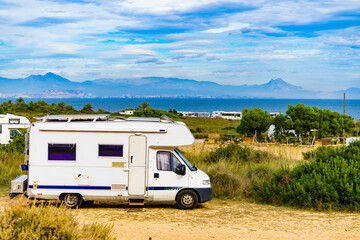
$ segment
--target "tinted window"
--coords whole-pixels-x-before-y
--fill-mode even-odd
[[[18,135],[19,135],[19,131],[17,130],[11,129],[10,132],[10,138],[13,139]]]
[[[122,157],[123,155],[123,145],[99,145],[99,156],[107,156]]]
[[[64,160],[75,161],[76,159],[76,144],[48,144],[48,160]]]
[[[0,123],[0,135],[2,132],[2,125]]]

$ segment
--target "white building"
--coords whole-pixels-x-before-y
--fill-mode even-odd
[[[134,113],[134,111],[132,110],[125,110],[121,112],[118,112],[122,115],[133,115]]]
[[[242,112],[232,112],[218,111],[214,111],[211,117],[213,118],[220,117],[225,119],[240,120],[242,117]]]
[[[11,114],[7,114],[5,115],[0,115],[0,144],[6,145],[7,144],[15,137],[19,134],[21,134],[19,130],[17,130],[23,128],[27,128],[30,126],[30,122],[26,117],[18,116]]]
[[[206,112],[179,112],[183,115],[181,116],[188,117],[200,117],[207,118],[211,117],[210,113]]]
[[[270,116],[275,117],[281,113],[279,112],[272,112],[271,111]]]

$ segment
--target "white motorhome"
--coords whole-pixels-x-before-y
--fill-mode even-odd
[[[142,205],[149,202],[176,202],[181,209],[192,209],[200,202],[204,202],[212,199],[212,189],[208,175],[189,163],[175,147],[192,145],[195,139],[186,125],[181,122],[176,122],[165,116],[161,118],[135,118],[108,120],[108,115],[74,115],[72,116],[49,116],[42,118],[42,122],[33,123],[29,131],[29,156],[25,164],[28,170],[27,181],[27,187],[24,183],[24,178],[12,180],[12,196],[18,193],[15,189],[21,189],[25,185],[26,193],[30,198],[45,199],[61,199],[68,207],[75,208],[81,205],[83,201],[108,200],[124,201],[134,205]]]
[[[28,128],[30,126],[30,122],[29,121],[26,117],[18,116],[11,114],[7,114],[3,115],[0,115],[0,144],[4,145],[9,144],[14,137],[21,133],[18,129],[24,128]]]

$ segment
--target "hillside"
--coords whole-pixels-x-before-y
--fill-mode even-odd
[[[208,81],[198,81],[186,79],[155,77],[133,78],[103,79],[98,79],[90,81],[76,82],[67,79],[50,72],[44,75],[31,75],[25,78],[14,79],[4,78],[0,78],[1,89],[0,90],[0,97],[16,97],[20,96],[25,97],[54,98],[70,98],[79,97],[83,98],[94,97],[207,97],[230,98],[296,98],[300,99],[329,98],[341,98],[344,91],[348,92],[347,98],[352,99],[360,99],[360,88],[352,88],[343,91],[329,92],[323,92],[307,90],[297,86],[288,83],[280,78],[276,79],[272,79],[266,83],[258,85],[221,85],[217,83]]]

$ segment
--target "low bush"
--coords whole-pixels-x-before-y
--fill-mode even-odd
[[[335,209],[360,211],[360,142],[357,142],[347,147],[322,147],[304,155],[310,161],[299,165],[291,170],[287,167],[283,167],[273,173],[271,180],[255,187],[255,197],[260,201],[275,204],[280,204],[299,207],[314,208],[320,210]]]
[[[21,169],[21,165],[24,161],[24,145],[25,139],[23,135],[20,135],[16,137],[7,145],[0,146],[0,187],[4,186],[5,187],[10,187],[11,180],[24,173]]]
[[[183,153],[187,158],[198,167],[209,175],[213,189],[213,196],[217,198],[226,199],[238,199],[246,197],[251,197],[253,194],[253,185],[261,185],[265,182],[270,180],[273,171],[281,166],[282,159],[279,158],[267,153],[246,147],[242,147],[234,144],[230,144],[208,152],[203,152],[199,154],[195,154]]]
[[[226,159],[231,162],[243,163],[248,162],[259,163],[268,161],[274,157],[269,153],[257,150],[250,149],[249,147],[242,147],[238,145],[234,144],[231,144],[226,146],[222,146],[215,150],[207,153],[208,154],[204,154],[202,161],[206,162],[207,163],[213,163],[218,161],[221,159]]]
[[[63,206],[58,207],[53,205],[43,205],[37,206],[34,204],[29,204],[26,199],[22,197],[16,200],[0,214],[0,239],[80,239],[113,239],[111,236],[112,226],[94,223],[89,225],[83,225],[79,223],[71,212]]]
[[[24,157],[23,153],[17,152],[9,152],[4,150],[0,150],[0,187],[5,187],[10,188],[10,184],[11,180],[24,173],[21,169],[21,165],[24,161]]]

